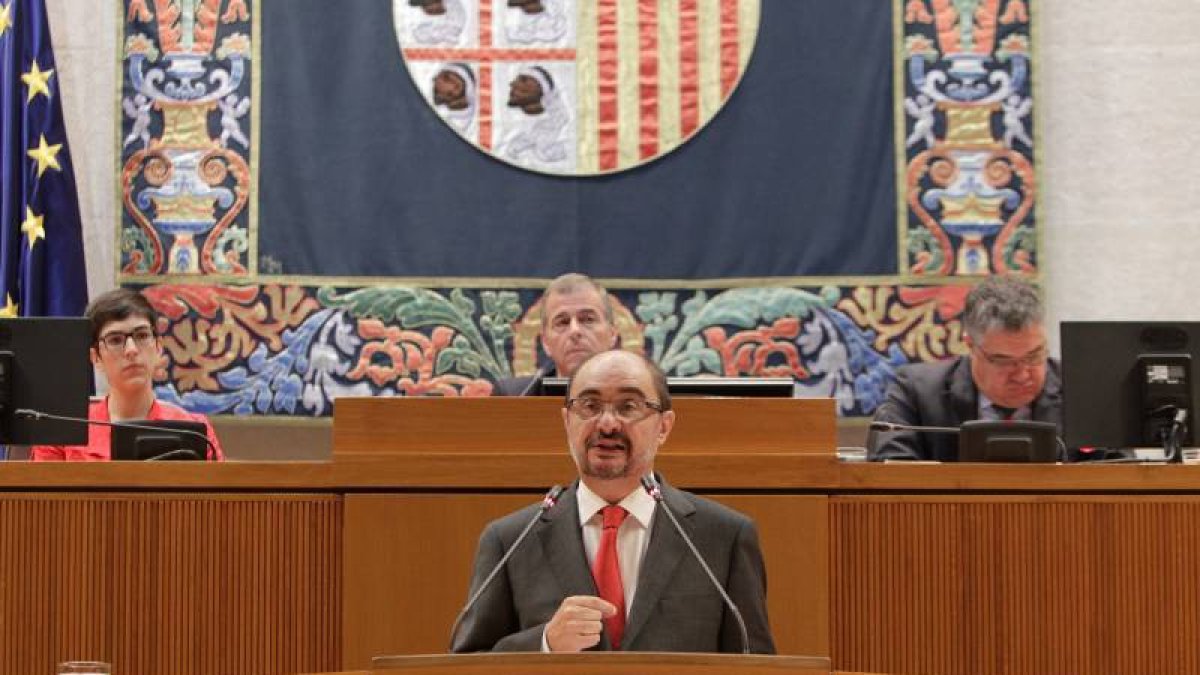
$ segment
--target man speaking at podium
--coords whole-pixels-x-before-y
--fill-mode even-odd
[[[970,355],[951,360],[900,367],[883,403],[877,410],[873,420],[909,426],[957,427],[970,420],[1034,420],[1062,424],[1061,383],[1058,362],[1048,358],[1043,306],[1033,285],[1014,277],[992,276],[977,286],[967,295],[962,322]],[[873,460],[915,460],[958,461],[958,434],[908,431],[873,433],[868,443],[868,457]]]
[[[765,604],[765,569],[753,520],[726,507],[657,482],[652,476],[654,456],[676,422],[664,376],[654,363],[635,353],[612,350],[593,355],[575,371],[562,413],[571,454],[580,476],[554,506],[531,506],[488,524],[480,538],[468,606],[451,646],[453,652],[494,651],[573,652],[589,650],[774,653]],[[714,574],[711,579],[676,528],[674,516]],[[513,554],[482,591],[484,584],[510,547]],[[527,538],[517,541],[525,527],[532,527]]]

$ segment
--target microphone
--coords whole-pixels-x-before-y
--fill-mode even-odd
[[[1169,406],[1164,407],[1171,420],[1166,431],[1162,432],[1164,451],[1164,461],[1171,463],[1182,463],[1182,457],[1181,438],[1186,431],[1186,425],[1188,414],[1188,409],[1183,407]]]
[[[911,425],[880,421],[872,421],[869,426],[870,432],[909,432],[961,434],[964,427],[930,426],[916,425]],[[1060,435],[1055,434],[1056,451],[1063,463],[1070,463],[1070,458],[1065,443]],[[964,426],[970,426],[975,421],[967,421]]]
[[[552,360],[549,364],[544,364],[537,369],[529,382],[516,396],[520,397],[528,396],[534,387],[540,384],[543,379],[550,371],[555,366]]]
[[[675,516],[665,501],[662,491],[652,475],[643,475],[640,480],[643,487],[667,515],[672,524],[708,577],[735,619],[740,632],[743,654],[751,654],[747,627],[741,613],[700,553]]]
[[[548,511],[556,505],[565,489],[559,485],[554,485],[545,495],[537,511],[502,556],[469,599],[457,616],[452,626],[450,637],[450,651],[453,651],[454,643],[462,622],[469,611],[482,595],[526,537],[540,518]]]
[[[147,458],[145,461],[159,461],[179,459],[204,460],[200,457],[193,450],[182,448],[171,450],[155,456]]]
[[[61,421],[86,425],[94,425],[148,431],[166,432],[190,436],[204,440],[209,454],[216,456],[214,445],[207,435],[188,430],[142,424],[122,422],[111,422],[66,416],[61,416],[30,409],[16,409],[13,413],[15,417],[19,417],[36,421],[46,420]],[[147,459],[147,461],[160,460],[189,457],[196,457],[196,453],[189,449],[174,449]]]
[[[871,421],[869,428],[871,431],[892,432],[903,432],[908,431],[917,432],[940,433],[949,433],[958,434],[960,430],[958,427],[928,426],[902,424],[879,421]]]

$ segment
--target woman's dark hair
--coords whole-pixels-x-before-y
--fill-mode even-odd
[[[149,321],[152,328],[157,332],[156,324],[158,315],[148,300],[139,292],[126,288],[117,288],[95,298],[88,306],[84,315],[90,322],[92,345],[99,341],[101,329],[110,322],[121,321],[131,317],[144,317]]]

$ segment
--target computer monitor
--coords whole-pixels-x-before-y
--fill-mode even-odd
[[[1200,349],[1200,322],[1093,322],[1071,321],[1061,323],[1062,368],[1064,399],[1064,434],[1066,444],[1072,448],[1113,448],[1162,447],[1179,411],[1184,411],[1184,423],[1176,440],[1183,447],[1194,445],[1195,403],[1200,397],[1195,370],[1195,355]]]
[[[1056,423],[1027,420],[972,420],[962,424],[959,431],[959,462],[970,462],[1054,463],[1058,458],[1058,432]]]
[[[86,418],[91,385],[91,366],[88,355],[91,341],[89,321],[83,318],[0,318],[0,445],[80,445],[88,443],[88,426],[80,422],[16,415],[16,410],[30,410],[50,415],[73,418]]]
[[[204,461],[208,455],[207,427],[203,422],[186,420],[139,420],[122,422],[111,428],[111,459],[119,461],[180,460]]]
[[[781,377],[732,377],[699,376],[695,377],[667,377],[668,390],[672,396],[750,397],[762,397],[789,398],[793,397],[795,383],[791,378]],[[546,377],[542,384],[542,394],[546,396],[566,396],[569,378],[557,377]]]

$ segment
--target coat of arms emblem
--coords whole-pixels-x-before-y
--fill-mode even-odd
[[[449,127],[476,146],[502,160],[529,170],[565,175],[605,174],[635,167],[670,152],[699,132],[731,96],[750,60],[758,29],[761,0],[393,0],[396,33],[407,67],[419,91]]]

